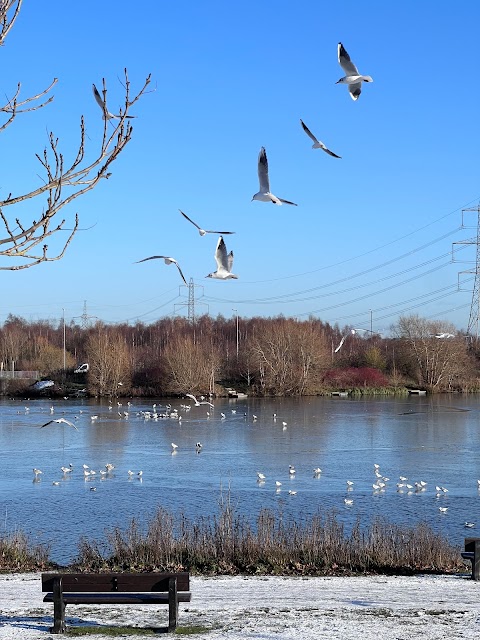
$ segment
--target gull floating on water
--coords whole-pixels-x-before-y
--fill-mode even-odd
[[[213,408],[214,408],[214,404],[204,400],[200,401],[198,401],[196,397],[192,394],[186,394],[186,397],[191,398],[193,401],[194,399],[195,406],[205,405],[205,404],[210,406]]]
[[[95,99],[97,103],[101,109],[103,113],[103,119],[105,120],[126,118],[129,119],[135,118],[135,116],[126,115],[126,116],[112,114],[107,110],[105,102],[101,96],[95,85],[96,84],[92,84],[92,88]]]
[[[43,428],[51,424],[56,423],[64,423],[78,430],[78,429],[75,424],[63,418],[59,418],[57,419],[53,419],[42,425],[40,428]]]
[[[305,124],[301,118],[300,122],[306,134],[310,137],[313,142],[312,149],[321,149],[331,156],[339,159],[342,158],[327,148],[325,144],[316,138]]]
[[[140,263],[146,261],[154,259],[163,259],[167,265],[174,264],[175,264],[177,268],[184,283],[185,283],[188,287],[187,282],[181,269],[176,259],[172,258],[173,257],[161,256],[153,256],[146,258],[136,262],[136,263]]]
[[[183,212],[184,211],[179,210],[183,217],[196,227],[198,229],[200,236],[203,236],[207,234],[233,234],[236,232],[230,231],[223,231],[205,230],[203,229]]]
[[[259,153],[258,164],[259,192],[252,197],[252,200],[256,200],[264,202],[271,202],[277,205],[281,205],[283,203],[295,206],[297,206],[296,203],[279,198],[270,192],[270,188],[268,170],[268,162],[265,149],[263,146]]]
[[[217,270],[207,275],[206,278],[220,279],[224,280],[229,279],[238,279],[238,276],[231,273],[231,268],[232,270],[234,257],[232,250],[227,256],[227,251],[225,243],[221,235],[218,240],[216,250],[214,255],[217,266]]]
[[[355,65],[351,60],[349,55],[345,49],[342,43],[338,43],[338,60],[346,75],[338,80],[336,84],[347,84],[349,92],[353,100],[357,100],[361,94],[362,86],[362,82],[373,82],[372,76],[361,75]]]

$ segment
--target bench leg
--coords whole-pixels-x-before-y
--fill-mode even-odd
[[[474,557],[472,561],[472,576],[473,580],[478,581],[480,580],[480,540],[475,540],[474,545]]]
[[[177,582],[177,578],[172,576],[169,580],[169,618],[168,631],[173,633],[176,629],[178,621],[178,605]]]
[[[65,603],[63,599],[62,578],[60,577],[54,579],[53,591],[54,603],[54,624],[50,631],[53,634],[61,634],[66,633],[65,614]]]

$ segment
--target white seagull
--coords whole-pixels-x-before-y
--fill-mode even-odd
[[[64,423],[78,430],[78,429],[75,424],[63,418],[59,418],[57,419],[53,419],[42,425],[41,426],[40,428],[43,428],[53,423]]]
[[[203,229],[183,212],[179,208],[179,211],[186,220],[187,220],[197,228],[201,237],[207,234],[233,234],[236,232],[228,231],[221,231],[207,230]]]
[[[331,156],[339,159],[342,158],[327,148],[325,144],[316,138],[305,124],[301,118],[300,122],[306,134],[310,137],[313,142],[312,149],[321,149]]]
[[[256,200],[264,202],[271,202],[277,205],[281,205],[283,203],[295,206],[297,206],[297,204],[293,202],[279,198],[270,192],[270,188],[268,170],[268,164],[265,147],[262,147],[259,153],[258,164],[259,192],[252,197],[252,200]]]
[[[135,118],[135,116],[126,115],[126,116],[112,114],[107,110],[105,102],[101,96],[95,85],[96,84],[92,84],[92,88],[95,99],[97,103],[101,109],[103,113],[103,120],[117,119],[121,119],[122,117],[130,119]]]
[[[190,398],[194,401],[195,405],[196,406],[205,405],[205,404],[210,406],[213,408],[214,408],[214,404],[204,400],[200,401],[198,401],[196,397],[192,394],[186,394],[186,397]]]
[[[188,287],[187,282],[181,269],[176,259],[172,258],[173,257],[161,256],[153,256],[146,258],[136,262],[136,263],[140,263],[146,261],[154,259],[163,259],[167,265],[174,264],[175,264],[177,268],[184,283],[185,283]]]
[[[355,101],[359,98],[362,88],[362,82],[373,82],[372,76],[361,75],[355,65],[351,60],[349,55],[345,49],[342,43],[338,43],[338,60],[346,75],[338,80],[336,84],[347,84],[351,97]]]
[[[217,270],[205,276],[208,278],[220,279],[224,280],[229,279],[238,279],[237,275],[231,273],[231,268],[232,270],[234,257],[232,250],[227,256],[227,251],[225,243],[221,235],[218,240],[216,250],[214,255],[217,265]]]

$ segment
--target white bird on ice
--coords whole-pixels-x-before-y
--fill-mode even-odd
[[[258,481],[262,482],[263,481],[267,478],[266,477],[263,473],[259,472],[257,472],[257,475]]]
[[[213,409],[215,405],[207,401],[198,401],[196,397],[192,394],[186,394],[186,397],[191,398],[193,401],[194,399],[195,406],[206,405],[204,404],[211,406]]]
[[[338,80],[336,84],[347,84],[349,92],[353,100],[357,100],[361,94],[362,86],[362,82],[373,82],[372,76],[361,75],[355,65],[351,60],[349,55],[345,49],[342,43],[338,43],[338,60],[346,75]]]
[[[64,423],[78,430],[78,429],[75,424],[63,418],[59,418],[57,419],[53,419],[42,425],[40,428],[43,428],[53,423]]]
[[[265,149],[263,146],[259,153],[258,164],[259,192],[252,197],[252,200],[256,200],[264,202],[271,202],[277,205],[281,205],[283,203],[295,206],[297,206],[297,204],[293,202],[279,198],[270,192],[270,188],[268,170],[268,162]]]
[[[217,270],[207,275],[206,278],[220,279],[224,280],[229,279],[238,279],[238,276],[231,273],[231,268],[232,270],[234,257],[232,250],[227,256],[227,251],[225,243],[221,235],[218,240],[216,250],[214,255],[217,265]]]
[[[236,232],[228,231],[221,231],[205,230],[203,229],[183,212],[184,211],[179,210],[183,217],[186,219],[198,229],[200,236],[203,236],[207,234],[233,234]]]
[[[185,283],[188,287],[187,282],[181,269],[176,259],[172,258],[173,257],[162,256],[158,255],[160,256],[152,256],[141,260],[136,262],[136,263],[140,263],[148,260],[157,259],[163,259],[167,265],[174,264],[175,264],[177,268],[184,283]]]
[[[316,138],[305,124],[301,118],[300,122],[306,134],[310,137],[313,142],[312,149],[321,149],[325,151],[325,152],[333,157],[341,159],[342,158],[327,148],[325,144]]]
[[[123,117],[127,119],[131,119],[137,117],[128,115],[125,116],[112,114],[107,110],[106,105],[104,100],[101,96],[95,85],[96,84],[92,84],[92,88],[95,99],[97,103],[101,109],[103,113],[103,120],[117,119],[121,119]]]

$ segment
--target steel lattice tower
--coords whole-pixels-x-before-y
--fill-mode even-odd
[[[476,236],[473,238],[456,242],[453,244],[472,245],[476,245],[475,264],[474,268],[460,272],[460,274],[469,274],[474,276],[474,281],[470,311],[470,313],[467,330],[467,334],[478,340],[479,336],[480,312],[480,205],[475,207],[462,210],[462,227],[464,227],[464,213],[477,212],[476,227]]]
[[[476,208],[477,214],[477,230],[475,242],[476,246],[476,252],[475,269],[470,271],[470,273],[474,273],[475,276],[469,320],[467,330],[467,334],[474,336],[478,339],[479,331],[480,298],[480,205]],[[471,211],[475,211],[475,209],[470,209]]]
[[[195,322],[195,286],[193,282],[193,278],[190,278],[188,286],[188,319],[193,325]]]

